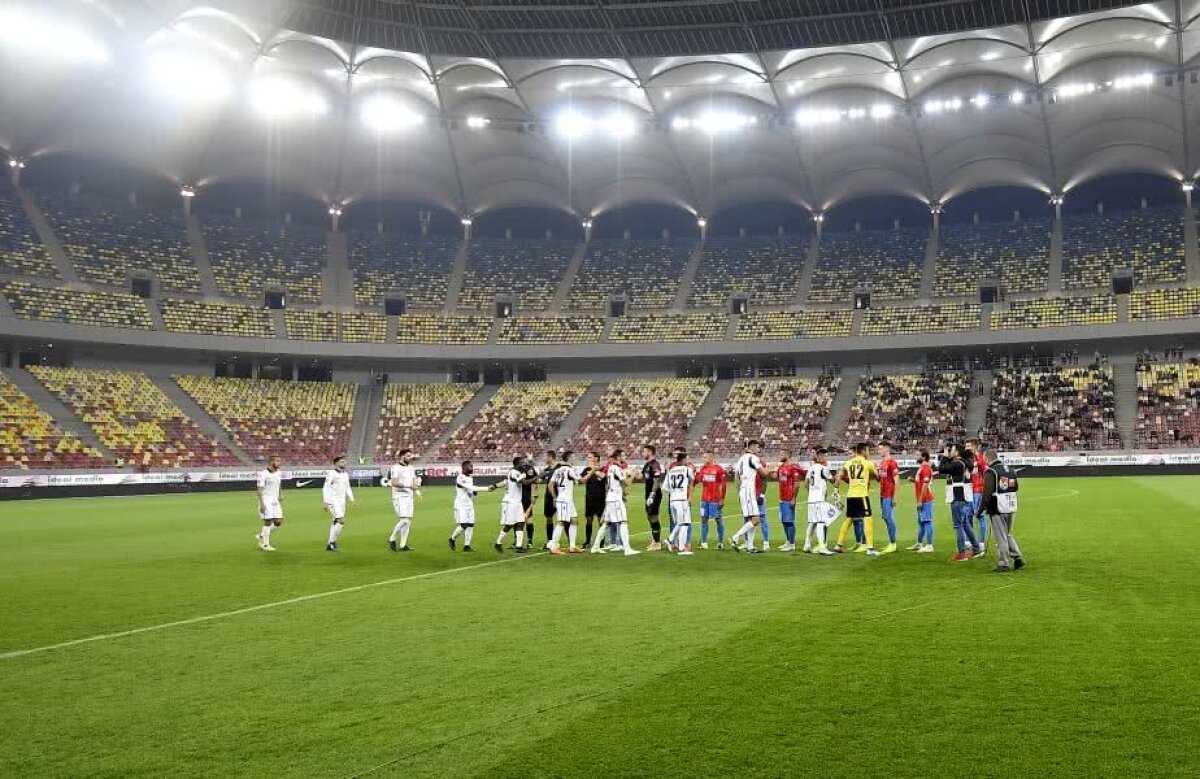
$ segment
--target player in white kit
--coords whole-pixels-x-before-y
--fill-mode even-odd
[[[408,541],[413,519],[415,498],[420,496],[421,480],[412,464],[416,458],[416,454],[408,448],[399,451],[398,462],[391,467],[381,482],[382,486],[391,488],[393,506],[397,521],[388,540],[389,548],[394,552],[406,552],[411,551]]]
[[[754,535],[760,521],[760,510],[756,486],[759,475],[765,476],[768,471],[758,454],[760,442],[752,439],[746,443],[745,450],[733,467],[734,474],[738,482],[739,492],[739,502],[744,522],[743,526],[733,535],[731,546],[736,551],[759,552],[754,547]],[[743,549],[738,543],[744,539],[745,545]]]
[[[453,505],[455,528],[448,540],[450,550],[455,551],[457,540],[461,535],[464,539],[463,552],[473,552],[472,541],[475,523],[475,514],[474,499],[481,492],[494,490],[498,485],[494,484],[487,487],[475,487],[473,479],[473,462],[463,461],[455,483],[456,491]]]
[[[614,451],[610,460],[605,469],[606,486],[605,505],[602,525],[591,551],[603,553],[608,550],[599,549],[599,541],[606,526],[615,527],[621,548],[626,556],[632,556],[640,553],[631,548],[625,499],[625,487],[632,479],[632,474],[625,460],[623,451],[619,449]]]
[[[271,544],[271,531],[282,524],[283,516],[280,497],[282,477],[280,466],[281,461],[279,456],[273,455],[268,458],[267,468],[259,472],[256,487],[260,519],[263,527],[255,538],[262,551],[272,552],[276,549]]]
[[[668,503],[668,514],[672,529],[668,538],[667,548],[669,552],[677,550],[680,555],[687,556],[692,555],[690,537],[692,523],[690,502],[692,490],[696,480],[696,472],[693,466],[687,462],[687,454],[685,450],[677,448],[674,452],[674,462],[667,470],[663,478],[663,487]]]
[[[828,486],[833,480],[833,474],[828,466],[828,451],[824,448],[818,448],[815,453],[813,462],[806,476],[807,490],[807,528],[802,552],[810,553],[814,551],[813,542],[816,541],[816,553],[822,555],[834,555],[827,547],[827,526],[837,517],[838,511],[826,500],[828,493]]]
[[[555,555],[580,553],[577,543],[578,537],[578,520],[573,491],[575,485],[582,477],[581,471],[570,465],[571,451],[563,451],[558,457],[547,488],[553,502],[554,510],[554,527],[548,545],[548,551]],[[568,536],[568,549],[564,552],[560,545],[561,536],[565,528]]]
[[[502,552],[505,536],[511,529],[515,535],[515,551],[519,553],[526,551],[524,544],[525,538],[525,511],[522,501],[522,487],[538,478],[535,470],[527,468],[526,458],[519,455],[513,458],[512,467],[506,475],[505,480],[496,486],[504,485],[505,493],[501,501],[500,532],[494,545],[497,552]]]
[[[333,468],[326,474],[322,491],[323,506],[332,519],[326,549],[326,551],[339,552],[338,540],[344,525],[347,501],[354,504],[355,500],[350,484],[350,478],[345,468],[345,457],[339,456],[333,459]]]

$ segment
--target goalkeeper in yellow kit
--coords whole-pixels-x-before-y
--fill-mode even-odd
[[[854,526],[856,538],[862,539],[856,550],[862,548],[868,556],[875,556],[879,553],[873,548],[873,521],[870,497],[870,485],[872,481],[879,482],[880,480],[875,464],[867,458],[870,446],[866,443],[858,443],[853,448],[854,456],[844,464],[838,475],[837,482],[848,484],[845,507],[846,519],[840,530],[835,552],[845,553],[844,542],[850,528]]]

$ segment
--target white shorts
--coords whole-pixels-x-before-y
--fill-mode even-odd
[[[555,501],[554,505],[556,510],[554,520],[560,522],[574,522],[577,518],[577,514],[574,502],[562,501]]]
[[[677,525],[690,525],[692,521],[690,504],[685,501],[673,501],[669,503],[669,518],[671,522]]]
[[[474,525],[476,521],[475,516],[475,509],[474,505],[454,505],[454,520],[457,525]]]
[[[264,521],[271,520],[278,520],[283,519],[283,514],[281,504],[279,500],[265,501],[260,505],[260,519]]]
[[[627,510],[624,501],[607,501],[605,507],[603,521],[612,524],[623,523],[627,522]]]
[[[503,527],[511,527],[517,525],[522,525],[525,523],[524,514],[524,510],[520,502],[510,502],[512,503],[501,502],[501,518],[500,522]]]
[[[831,522],[828,510],[829,504],[824,501],[819,503],[807,503],[807,519],[809,524],[818,525],[827,525]]]
[[[414,515],[414,498],[412,494],[393,493],[392,501],[396,516],[399,518],[406,518],[411,519]]]
[[[750,517],[759,517],[760,511],[757,494],[752,490],[748,492],[739,490],[739,499],[741,510],[741,515],[743,518]]]
[[[327,505],[331,506],[328,510],[332,518],[337,519],[341,519],[345,517],[346,511],[346,505],[344,500],[340,500]]]

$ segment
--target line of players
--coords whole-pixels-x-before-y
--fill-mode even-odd
[[[546,549],[553,554],[618,551],[633,556],[627,511],[627,489],[635,479],[645,484],[645,504],[652,539],[646,551],[663,550],[660,514],[665,497],[669,522],[666,551],[692,554],[692,499],[695,486],[700,486],[700,548],[709,549],[709,521],[716,522],[718,550],[725,548],[724,504],[731,475],[737,484],[739,512],[744,524],[731,537],[732,550],[759,554],[770,549],[765,487],[769,480],[779,483],[779,518],[785,537],[778,551],[796,550],[796,507],[801,481],[806,484],[807,529],[802,551],[825,555],[857,550],[871,556],[897,551],[895,508],[901,473],[886,441],[877,445],[878,464],[868,458],[869,444],[859,444],[835,475],[828,466],[828,450],[817,448],[807,469],[791,460],[791,452],[783,451],[777,463],[769,464],[759,456],[760,442],[752,440],[728,473],[708,450],[700,467],[693,465],[682,448],[673,449],[671,462],[662,466],[652,445],[643,446],[644,463],[639,472],[630,467],[622,450],[614,451],[603,465],[597,452],[588,453],[586,466],[571,466],[572,452],[547,452],[540,473],[525,456],[516,456],[503,481],[486,486],[475,486],[472,462],[463,462],[455,483],[454,530],[447,543],[455,551],[461,538],[464,551],[471,551],[476,521],[474,499],[481,492],[502,489],[500,532],[493,546],[500,552],[510,531],[515,552],[528,552],[533,541],[534,484],[545,484]],[[964,446],[949,445],[939,460],[937,473],[946,477],[949,490],[965,500],[950,501],[958,549],[952,561],[966,561],[986,552],[987,521],[980,507],[987,462],[977,439]],[[417,454],[405,448],[380,483],[390,488],[397,521],[387,541],[392,552],[411,551],[408,539],[422,482],[413,465]],[[261,549],[272,552],[271,532],[282,523],[280,459],[273,455],[257,480],[261,528],[255,539]],[[337,552],[348,504],[355,501],[344,459],[339,456],[324,480],[322,502],[332,521],[325,549]],[[933,553],[933,464],[929,452],[921,451],[913,482],[916,494],[917,542],[908,550]],[[879,483],[880,505],[889,538],[882,552],[875,549],[870,483]],[[847,518],[831,551],[826,531],[842,512],[839,484],[847,484],[844,510]],[[578,543],[578,522],[574,486],[584,486],[586,533],[582,548]],[[847,551],[846,536],[853,530],[855,544]],[[755,533],[761,529],[761,547],[755,547]],[[979,534],[972,527],[977,517]]]

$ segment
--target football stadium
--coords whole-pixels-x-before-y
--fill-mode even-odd
[[[1200,540],[1200,248],[1192,194],[1200,166],[1200,3],[1051,0],[0,0],[0,722],[0,777],[599,777],[984,776],[1195,777]]]

